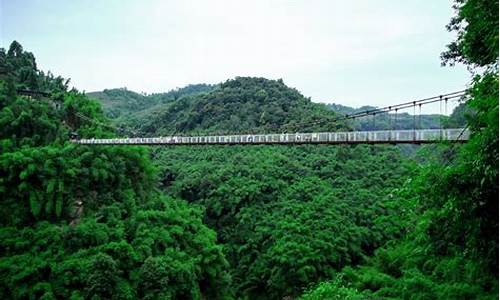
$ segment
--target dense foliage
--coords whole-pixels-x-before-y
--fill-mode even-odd
[[[108,130],[99,105],[77,91],[68,91],[62,79],[48,76],[37,70],[33,55],[25,51],[14,41],[7,53],[2,49],[1,69],[5,71],[0,82],[0,215],[0,299],[114,299],[223,298],[230,295],[228,289],[230,280],[226,271],[227,263],[222,253],[222,247],[217,245],[215,233],[202,224],[201,217],[202,211],[182,201],[160,195],[155,191],[156,173],[144,149],[129,147],[111,147],[93,148],[76,146],[67,142],[68,133],[75,131],[82,136],[104,137],[113,135]],[[16,93],[21,89],[50,91],[51,96],[45,97],[22,96]],[[85,119],[79,118],[78,114],[86,115]]]
[[[119,126],[151,135],[245,132],[266,132],[387,128],[391,125],[387,116],[356,123],[332,123],[340,114],[352,112],[350,107],[318,105],[278,80],[240,76],[216,86],[194,85],[162,94],[140,95],[121,88],[90,94],[100,100],[112,122],[107,119],[98,103],[77,90],[68,90],[68,80],[38,71],[34,56],[14,41],[7,51],[0,48],[0,298],[5,299],[441,299],[496,299],[498,295],[498,32],[498,14],[488,10],[499,5],[495,0],[457,0],[457,14],[449,28],[459,32],[443,59],[485,67],[482,74],[476,75],[467,92],[471,98],[446,119],[425,115],[422,127],[467,126],[474,132],[467,145],[439,145],[421,148],[416,161],[406,157],[414,148],[366,145],[238,146],[180,146],[151,149],[125,146],[87,147],[69,143],[67,134],[76,133],[82,137],[111,137],[125,132],[111,130]],[[411,115],[401,114],[397,128],[412,128],[414,121]]]
[[[186,146],[173,148],[163,151],[159,149],[153,154],[161,166],[164,189],[174,197],[178,197],[205,206],[205,223],[218,232],[219,241],[225,245],[226,255],[231,265],[234,285],[241,297],[252,299],[276,299],[288,295],[295,295],[311,282],[332,278],[342,267],[357,263],[387,241],[399,236],[403,230],[390,215],[399,214],[390,197],[392,189],[402,184],[408,174],[409,166],[401,164],[402,158],[397,148],[362,146],[358,147],[300,146],[289,147],[255,146],[214,147],[195,148]]]
[[[0,293],[3,298],[145,298],[225,298],[235,294],[239,297],[268,299],[297,294],[312,282],[332,278],[342,267],[360,262],[365,255],[372,255],[376,248],[401,234],[402,228],[389,216],[397,213],[398,208],[388,204],[387,196],[393,188],[400,185],[410,169],[401,163],[400,151],[386,147],[340,147],[333,151],[328,147],[228,147],[156,149],[153,154],[159,166],[159,178],[147,158],[148,153],[138,147],[90,147],[76,146],[67,142],[68,132],[76,132],[83,137],[109,137],[113,135],[99,105],[77,91],[67,91],[65,86],[48,97],[27,97],[16,94],[19,86],[36,91],[40,86],[22,86],[24,79],[11,72],[0,85],[2,154],[0,158],[0,190],[2,202],[0,269],[2,282]],[[273,125],[263,119],[269,110],[283,108],[288,110],[274,124],[300,123],[303,117],[336,116],[322,106],[316,105],[282,83],[258,78],[238,78],[207,94],[184,97],[171,103],[181,103],[187,99],[197,105],[208,106],[213,99],[223,99],[222,106],[211,112],[228,111],[251,120],[246,126],[253,125],[258,115],[263,128]],[[231,98],[240,104],[250,102],[251,107],[242,115],[232,103]],[[157,177],[168,196],[161,196],[156,188]],[[272,97],[254,100],[255,89]],[[194,126],[208,130],[213,124],[208,120]],[[44,77],[31,61],[33,74]],[[16,55],[33,56],[20,48]],[[174,122],[175,126],[182,125],[183,118]],[[266,101],[262,109],[257,101]],[[228,130],[234,125],[222,123]]]
[[[499,5],[498,0],[455,0],[454,9],[456,10],[456,14],[447,26],[448,31],[453,31],[457,33],[457,39],[448,45],[446,51],[442,53],[441,57],[444,63],[448,63],[453,64],[457,62],[464,63],[473,67],[478,66],[482,67],[491,65],[498,61],[499,51],[499,13],[498,9]]]
[[[218,242],[223,244],[232,277],[233,288],[238,298],[251,299],[277,299],[287,296],[295,296],[312,283],[333,278],[343,267],[357,264],[389,240],[399,237],[404,230],[393,216],[400,213],[399,208],[392,200],[392,191],[403,183],[411,171],[410,163],[405,162],[398,148],[387,146],[342,146],[338,147],[318,146],[271,147],[267,146],[237,147],[206,146],[202,148],[186,147],[154,148],[152,155],[159,166],[162,189],[170,195],[204,207],[204,222],[217,232]],[[282,82],[258,78],[240,77],[221,84],[217,89],[202,95],[184,97],[163,105],[156,110],[157,114],[141,111],[134,115],[137,119],[118,118],[117,124],[130,124],[144,135],[158,135],[179,132],[190,134],[206,132],[259,131],[274,131],[317,119],[332,120],[339,117],[323,105],[314,104],[295,90],[289,88]],[[346,127],[350,124],[326,122],[315,124],[306,130],[333,130]]]
[[[346,281],[358,289],[372,291],[375,296],[382,297],[413,299],[466,299],[474,298],[497,299],[498,293],[498,120],[498,76],[489,73],[481,79],[475,82],[471,90],[472,100],[467,104],[476,109],[478,113],[469,123],[475,132],[470,142],[455,155],[451,155],[444,163],[432,163],[422,167],[418,174],[398,192],[398,199],[415,213],[407,215],[405,222],[412,228],[402,240],[377,251],[375,256],[369,260],[369,264],[358,269],[345,268]]]
[[[344,295],[354,298],[437,299],[498,299],[498,201],[499,197],[498,184],[498,142],[498,102],[499,98],[498,63],[498,2],[494,0],[457,0],[457,15],[450,24],[450,29],[459,31],[457,39],[443,56],[444,61],[464,62],[472,66],[485,66],[485,73],[475,76],[468,92],[471,98],[460,109],[463,114],[452,116],[451,122],[461,122],[464,115],[468,125],[473,132],[471,139],[466,145],[457,151],[447,151],[445,157],[422,166],[416,175],[396,193],[398,200],[408,213],[401,215],[400,221],[409,227],[408,233],[399,241],[394,241],[377,250],[363,267],[345,267],[341,279],[324,283],[305,295],[303,299],[334,298]]]

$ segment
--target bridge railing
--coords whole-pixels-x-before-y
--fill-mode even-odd
[[[443,140],[446,141],[461,142],[469,139],[470,132],[466,129],[462,128],[455,128],[453,129],[437,129],[403,130],[365,131],[347,132],[329,132],[307,133],[260,134],[223,135],[203,136],[175,136],[161,137],[139,138],[94,139],[88,139],[72,140],[72,142],[80,144],[103,145],[119,145],[123,144],[132,145],[165,145],[173,144],[177,145],[190,144],[300,144],[304,143],[315,144],[320,144],[379,143],[430,143]]]

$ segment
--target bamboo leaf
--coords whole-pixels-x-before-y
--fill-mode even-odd
[[[62,194],[58,194],[56,200],[56,208],[55,206],[56,211],[56,215],[58,218],[61,217],[63,205],[63,198]]]
[[[30,208],[33,215],[38,218],[40,216],[41,206],[38,197],[37,193],[35,191],[31,191],[33,192],[30,192],[29,197]]]

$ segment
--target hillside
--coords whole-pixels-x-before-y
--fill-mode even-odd
[[[165,93],[146,96],[126,89],[115,89],[87,94],[100,101],[107,116],[115,119],[115,123],[146,135],[167,135],[175,133],[212,133],[301,131],[316,130],[335,130],[339,128],[348,128],[356,130],[412,129],[416,126],[433,129],[452,126],[463,126],[466,121],[460,108],[452,115],[453,121],[448,117],[436,114],[422,114],[415,118],[407,112],[399,113],[396,120],[394,114],[371,116],[342,122],[336,125],[328,121],[343,115],[366,111],[377,108],[370,106],[354,108],[338,104],[325,104],[314,103],[294,89],[288,87],[280,80],[276,81],[263,78],[239,77],[218,85],[209,85],[201,84],[191,85]],[[315,126],[302,126],[293,124],[314,122],[318,120],[325,121]]]
[[[118,124],[125,125],[137,131],[149,134],[166,135],[176,133],[204,133],[261,132],[271,132],[305,130],[334,130],[342,127],[346,124],[329,122],[335,118],[336,114],[321,104],[314,103],[296,90],[288,87],[280,80],[269,80],[264,78],[238,77],[221,84],[213,90],[206,93],[182,97],[176,100],[128,115],[117,120]],[[298,123],[309,123],[318,120],[324,120],[324,124],[303,126],[297,126]]]
[[[148,99],[145,95],[141,94],[128,90],[125,88],[120,88],[116,89],[106,89],[101,92],[91,92],[87,93],[88,97],[98,100],[101,104],[106,115],[111,118],[115,118],[124,113],[143,109],[151,106],[156,104],[158,104],[151,99]]]
[[[105,114],[110,118],[116,118],[120,116],[135,112],[173,101],[185,96],[194,95],[211,91],[216,87],[215,85],[201,84],[194,84],[180,88],[174,89],[164,93],[142,94],[124,88],[112,89],[106,89],[100,92],[90,92],[86,95],[97,100],[102,104]]]

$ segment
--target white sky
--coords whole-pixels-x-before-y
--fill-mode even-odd
[[[463,89],[471,78],[464,67],[441,67],[439,56],[454,36],[446,31],[445,27],[452,15],[451,1],[393,0],[311,1],[221,1],[159,1],[153,0],[122,1],[0,0],[1,47],[7,47],[13,39],[18,40],[25,49],[34,53],[40,68],[71,79],[72,84],[80,90],[93,91],[106,88],[123,87],[140,92],[162,92],[193,83],[218,83],[237,76],[256,76],[283,80],[317,102],[333,102],[356,107],[364,105],[382,106]]]

